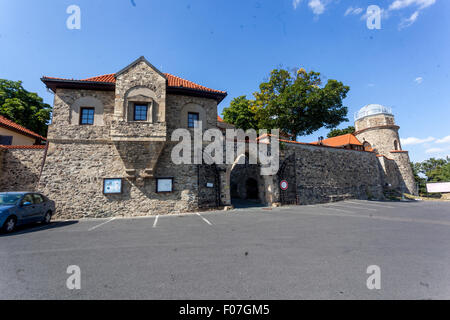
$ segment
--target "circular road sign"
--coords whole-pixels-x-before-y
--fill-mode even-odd
[[[282,180],[280,183],[280,188],[285,191],[286,190],[288,189],[288,182],[286,180]]]

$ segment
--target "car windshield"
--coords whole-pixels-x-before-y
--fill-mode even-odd
[[[22,196],[21,194],[0,194],[0,206],[11,205],[15,205]]]

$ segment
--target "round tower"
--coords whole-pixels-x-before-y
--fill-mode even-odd
[[[383,166],[386,176],[386,181],[397,181],[394,177],[399,177],[399,182],[398,189],[403,192],[407,192],[411,194],[417,194],[416,186],[410,162],[408,151],[402,150],[398,131],[400,127],[395,124],[394,116],[392,112],[391,108],[377,104],[369,104],[360,109],[355,115],[355,136],[364,146],[365,150],[369,151],[373,151],[378,154],[385,156],[389,162],[395,162],[395,165]]]
[[[402,150],[398,133],[399,127],[395,123],[394,116],[390,108],[376,104],[369,104],[360,109],[355,115],[355,135],[364,145],[367,149],[372,148],[376,153],[387,156],[393,150],[398,151]]]

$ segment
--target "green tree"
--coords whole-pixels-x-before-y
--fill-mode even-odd
[[[252,129],[258,130],[258,123],[256,119],[256,114],[252,106],[252,102],[245,97],[247,96],[240,96],[232,100],[229,107],[223,109],[223,113],[225,122],[233,124],[238,128],[245,130]]]
[[[411,164],[416,182],[419,184],[419,192],[422,194],[426,193],[426,182],[450,182],[450,158],[448,157],[445,159],[439,159],[431,158],[422,162],[413,163]]]
[[[421,195],[426,193],[427,192],[426,185],[426,178],[420,176],[420,174],[423,174],[422,169],[422,163],[418,162],[415,163],[411,162],[411,166],[416,184],[418,185],[418,190]]]
[[[427,172],[428,181],[431,182],[450,182],[450,162],[448,158],[447,159],[447,163],[433,169]]]
[[[35,93],[30,92],[24,89],[21,81],[13,81],[2,79],[0,79],[0,115],[1,115],[43,136],[46,136],[47,132],[48,123],[50,119],[51,110],[51,106],[44,103],[42,98]]]
[[[348,126],[347,128],[341,129],[334,129],[330,131],[327,135],[328,138],[330,138],[346,134],[353,133],[355,132],[355,127],[353,126]]]
[[[442,168],[441,167],[449,163],[449,158],[445,159],[439,159],[431,158],[427,160],[426,160],[421,163],[421,172],[427,176],[428,177],[428,181],[432,181],[430,177],[430,173],[438,171]]]
[[[348,111],[347,107],[343,106],[343,102],[350,88],[337,80],[329,80],[323,87],[319,72],[306,72],[303,68],[294,73],[283,69],[274,69],[271,73],[269,80],[260,84],[260,91],[253,94],[255,98],[253,103],[255,110],[259,128],[270,129],[278,128],[285,133],[291,135],[291,139],[296,140],[297,136],[310,134],[319,129],[325,127],[330,129],[335,127],[344,121],[349,121],[346,117]]]

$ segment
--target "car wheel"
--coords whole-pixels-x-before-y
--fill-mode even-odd
[[[6,233],[10,233],[14,231],[16,227],[16,218],[14,217],[11,217],[7,218],[3,226],[2,230]]]
[[[51,212],[52,211],[48,211],[45,215],[43,221],[41,221],[45,224],[49,224],[51,220],[52,215]]]

